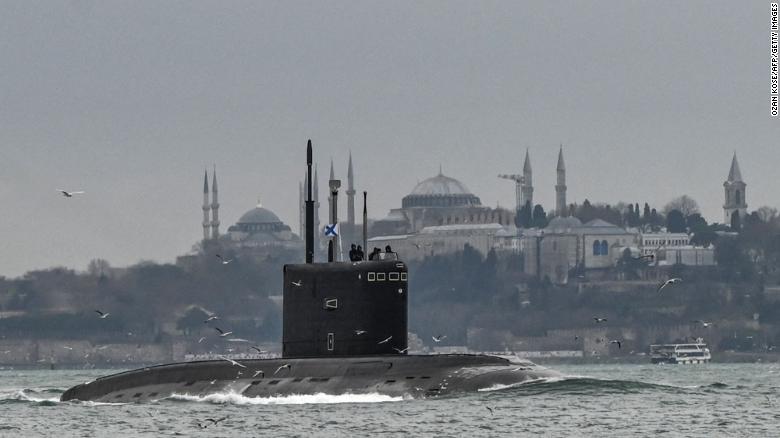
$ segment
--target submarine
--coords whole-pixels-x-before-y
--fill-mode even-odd
[[[380,394],[395,397],[430,398],[475,391],[500,389],[539,379],[562,376],[556,372],[520,358],[478,354],[442,354],[424,355],[408,354],[407,340],[409,280],[407,265],[394,253],[383,253],[371,260],[340,262],[334,260],[334,238],[328,244],[328,262],[314,263],[314,203],[312,196],[312,147],[310,139],[307,146],[307,168],[308,176],[306,207],[305,263],[284,265],[282,357],[272,359],[218,359],[156,365],[106,376],[70,388],[62,394],[61,401],[74,400],[119,403],[154,401],[174,395],[205,396],[212,394],[229,392],[248,397],[273,397],[324,393],[333,395],[352,394]],[[339,180],[330,180],[330,189],[334,200],[330,218],[335,225]],[[364,191],[363,226],[363,246],[366,250],[366,195]]]

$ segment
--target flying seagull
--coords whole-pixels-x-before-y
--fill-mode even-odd
[[[596,323],[606,322],[607,320],[607,318],[595,317],[593,317]]]
[[[488,406],[485,406],[487,410],[491,413],[491,417],[493,414],[493,409]]]
[[[253,378],[258,376],[258,375],[262,373],[264,377],[264,371],[262,370],[256,370],[253,375],[252,378],[253,376]]]
[[[79,194],[83,194],[86,192],[82,191],[68,191],[60,189],[57,189],[64,197],[69,198],[73,197],[73,195]]]
[[[406,352],[409,348],[410,347],[403,348],[405,349],[400,349],[393,347],[393,349],[397,351],[400,354],[402,354]]]
[[[102,319],[104,319],[108,317],[110,313],[106,312],[107,313],[104,313],[99,310],[95,310],[95,312],[99,314],[99,318]]]
[[[231,263],[234,259],[224,259],[220,254],[216,254],[216,257],[222,261],[220,262],[224,265]]]
[[[378,346],[380,344],[383,344],[389,342],[392,338],[394,336],[391,336],[383,340],[378,342]]]
[[[608,343],[613,344],[617,344],[619,349],[621,349],[621,341],[617,340],[612,340]]]
[[[236,362],[236,361],[221,355],[218,355],[219,358],[229,362],[234,365],[242,368],[246,368],[246,366],[241,364],[241,363]]]
[[[202,341],[206,339],[206,337],[201,337],[198,341],[198,343],[202,343]]]
[[[357,329],[359,330],[354,330],[355,335],[359,336],[367,333],[367,331]]]
[[[448,337],[445,335],[441,335],[437,336],[432,336],[433,341],[438,343],[439,342],[443,340]]]
[[[702,327],[707,328],[708,328],[714,324],[712,322],[708,322],[701,320],[694,320],[693,323],[698,323],[702,325]]]
[[[260,354],[264,354],[268,352],[265,350],[263,350],[255,346],[251,346],[250,348],[255,350]]]
[[[667,286],[682,282],[682,278],[676,278],[676,277],[667,280],[659,285],[657,292],[660,292],[659,293]]]
[[[73,347],[68,346],[64,346],[62,347],[68,350],[73,350]]]
[[[218,335],[221,337],[225,337],[233,333],[232,331],[228,331],[226,332],[217,327],[214,327],[216,331],[217,331],[221,334]]]
[[[213,320],[215,320],[219,319],[219,317],[215,315],[210,315],[205,321],[204,319],[204,323],[207,323]]]
[[[287,364],[282,365],[278,367],[274,373],[275,376],[280,370],[287,368],[285,369],[291,369],[291,364],[287,363]]]
[[[291,282],[291,284],[297,287],[301,287],[302,285],[302,280],[298,280],[297,282]]]

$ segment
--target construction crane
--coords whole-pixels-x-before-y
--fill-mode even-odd
[[[525,179],[523,175],[515,174],[499,174],[498,177],[504,179],[515,181],[516,185],[516,211],[522,207],[522,189],[525,182]]]

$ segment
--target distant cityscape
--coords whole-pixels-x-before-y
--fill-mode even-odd
[[[382,219],[368,219],[368,249],[390,246],[406,260],[419,260],[431,256],[452,254],[469,245],[485,257],[492,250],[500,256],[523,255],[523,272],[561,285],[568,284],[571,274],[604,276],[603,270],[617,267],[624,255],[652,258],[652,266],[661,267],[677,264],[689,266],[715,266],[715,252],[711,239],[696,239],[684,223],[667,226],[665,219],[674,209],[683,214],[683,219],[693,214],[702,221],[696,201],[684,196],[673,201],[661,212],[645,204],[642,213],[639,204],[625,203],[595,207],[587,200],[581,205],[567,203],[566,169],[562,145],[556,163],[555,208],[547,213],[540,204],[534,204],[533,174],[530,153],[526,151],[522,173],[498,176],[516,182],[516,209],[487,207],[458,179],[439,173],[418,183],[410,193],[401,199],[400,207],[391,209]],[[219,233],[217,176],[214,169],[210,193],[207,172],[204,177],[203,194],[203,240],[258,255],[270,253],[280,248],[301,252],[303,247],[305,180],[299,184],[299,221],[297,234],[274,213],[259,203],[245,213],[223,234]],[[723,226],[718,234],[729,234],[734,221],[744,220],[747,213],[746,188],[735,152],[724,183]],[[347,218],[339,224],[343,242],[362,242],[362,224],[356,223],[355,204],[355,182],[352,156],[350,152],[347,175]],[[321,230],[326,221],[320,219],[319,178],[315,169],[313,185],[313,197],[315,204],[315,229]],[[322,258],[327,240],[321,232],[317,248]],[[597,208],[606,208],[605,217],[597,217]],[[328,179],[336,179],[332,160]],[[332,196],[328,195],[327,212],[331,211]],[[589,220],[584,221],[577,217],[585,215]]]
[[[732,157],[724,183],[723,223],[706,223],[695,200],[683,195],[660,207],[628,201],[611,205],[595,202],[567,203],[564,149],[560,147],[556,167],[556,206],[549,211],[535,201],[530,152],[526,152],[522,173],[496,176],[516,184],[516,209],[487,206],[458,179],[440,172],[422,181],[382,218],[367,220],[367,253],[390,246],[409,267],[409,352],[504,351],[539,360],[645,360],[650,344],[704,340],[712,349],[713,360],[778,360],[776,346],[780,341],[780,218],[775,208],[763,206],[749,212],[745,186],[737,156]],[[202,236],[189,254],[180,255],[173,264],[140,263],[127,267],[112,267],[108,260],[94,259],[83,273],[59,267],[32,271],[17,279],[0,278],[0,366],[86,366],[165,362],[213,357],[217,354],[241,358],[278,354],[281,335],[282,269],[286,263],[299,263],[303,257],[303,204],[308,180],[299,184],[300,219],[296,233],[260,202],[221,233],[218,177],[214,168],[203,179]],[[345,188],[347,213],[339,223],[342,259],[350,244],[363,243],[363,220],[357,215],[355,173],[350,154]],[[316,230],[323,230],[331,221],[320,204],[320,181],[315,170],[312,183]],[[316,241],[316,261],[326,261],[328,240],[322,231]],[[338,179],[331,162],[329,180]],[[335,200],[327,196],[328,213]]]

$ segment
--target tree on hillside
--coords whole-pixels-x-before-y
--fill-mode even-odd
[[[533,220],[532,225],[537,228],[542,228],[546,227],[548,222],[546,213],[541,205],[537,204],[533,210]]]
[[[519,228],[532,228],[532,220],[533,216],[532,212],[533,208],[530,201],[526,201],[525,205],[518,209],[515,219],[515,225]]]
[[[101,258],[97,258],[90,261],[87,267],[87,272],[90,276],[98,278],[105,278],[110,277],[111,271],[111,267],[108,261]]]
[[[770,223],[774,221],[778,218],[778,210],[775,208],[767,206],[762,206],[755,211],[759,218],[764,222]]]
[[[674,199],[665,205],[663,212],[668,215],[672,210],[677,210],[681,212],[684,216],[688,216],[695,213],[700,213],[700,210],[698,204],[695,200],[685,194]]]
[[[683,213],[679,210],[674,209],[668,212],[666,222],[667,231],[671,233],[682,233],[686,232],[686,222]]]
[[[649,224],[651,220],[651,211],[650,207],[648,203],[645,203],[644,206],[642,220],[643,224]]]
[[[651,211],[650,216],[650,220],[648,223],[653,229],[655,231],[659,230],[662,223],[663,223],[663,219],[659,213],[657,212],[655,208],[654,207]]]

